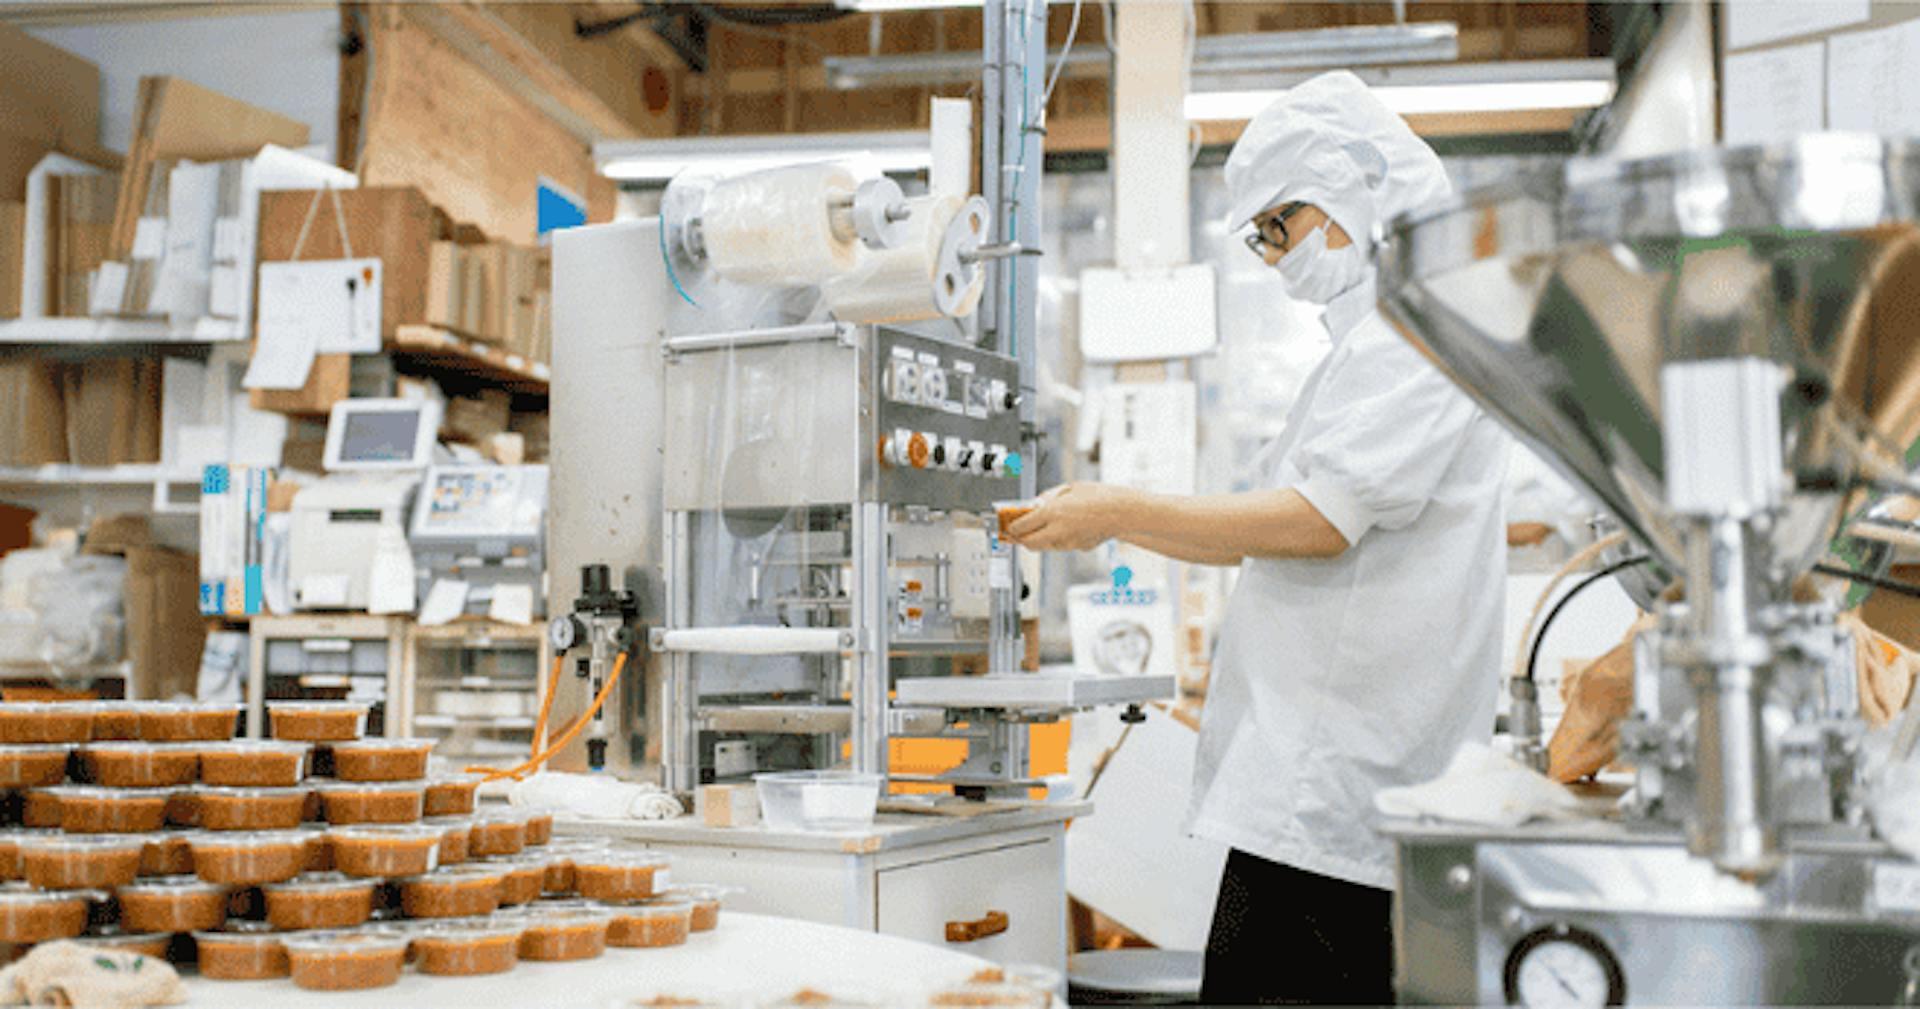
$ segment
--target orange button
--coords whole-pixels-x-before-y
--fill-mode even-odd
[[[925,468],[928,464],[930,452],[930,448],[926,439],[922,434],[916,433],[911,436],[908,444],[907,453],[908,460],[914,468]]]

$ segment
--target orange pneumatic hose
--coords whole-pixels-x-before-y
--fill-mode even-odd
[[[605,702],[617,685],[627,660],[627,653],[623,651],[617,655],[610,675],[586,712],[576,720],[556,741],[524,763],[511,769],[469,768],[476,771],[491,771],[482,780],[482,784],[508,777],[517,777],[542,765],[554,754],[568,745],[602,708]],[[536,747],[539,733],[536,729]]]

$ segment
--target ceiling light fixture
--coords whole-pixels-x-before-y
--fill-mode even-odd
[[[1608,59],[1498,62],[1360,69],[1355,71],[1390,109],[1403,115],[1438,114],[1482,114],[1495,112],[1595,108],[1612,100],[1615,91],[1614,66]],[[1249,119],[1287,90],[1308,75],[1289,75],[1284,78],[1249,79],[1245,74],[1205,81],[1197,80],[1185,100],[1185,118],[1195,121],[1233,121]]]
[[[922,130],[857,133],[785,134],[608,141],[594,145],[594,161],[604,176],[622,182],[664,182],[684,172],[721,171],[732,172],[812,161],[846,161],[884,173],[916,172],[930,168],[932,157],[928,133]]]

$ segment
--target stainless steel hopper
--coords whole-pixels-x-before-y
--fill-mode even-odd
[[[1606,505],[1674,573],[1683,567],[1682,531],[1666,503],[1659,372],[1666,362],[1749,356],[1781,364],[1785,502],[1766,534],[1776,575],[1787,578],[1815,563],[1835,529],[1835,513],[1852,478],[1899,465],[1920,424],[1920,145],[1827,133],[1776,148],[1700,151],[1640,161],[1576,161],[1535,169],[1429,215],[1396,222],[1380,255],[1380,288],[1384,313],[1484,405]]]

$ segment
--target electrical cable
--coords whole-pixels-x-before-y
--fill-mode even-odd
[[[1590,586],[1625,569],[1650,561],[1652,556],[1644,554],[1616,562],[1588,576],[1577,583],[1550,609],[1541,623],[1530,650],[1523,678],[1530,683],[1535,682],[1535,673],[1538,659],[1548,632],[1553,623],[1569,602]]]
[[[1866,574],[1827,564],[1816,564],[1811,570],[1817,573],[1871,586],[1913,598],[1920,598],[1920,585],[1913,584]]]
[[[681,298],[696,309],[700,307],[696,301],[689,295],[679,281],[667,248],[665,236],[667,227],[665,215],[661,214],[658,230],[659,248],[666,271],[672,285]]]
[[[702,2],[689,4],[714,19],[728,24],[761,27],[775,27],[824,24],[843,19],[855,13],[854,9],[841,7],[835,4],[818,4],[786,6],[774,8],[744,7]]]
[[[1075,0],[1065,41],[1061,54],[1057,57],[1054,69],[1044,89],[1041,105],[1041,112],[1044,117],[1056,87],[1067,63],[1073,47],[1081,17],[1083,0]]]

